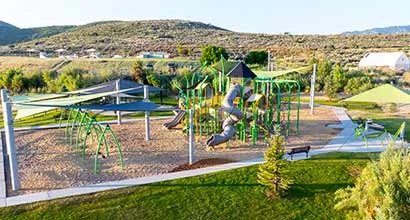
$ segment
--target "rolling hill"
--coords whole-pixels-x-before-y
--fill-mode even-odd
[[[50,52],[60,48],[66,48],[70,53],[83,54],[85,49],[94,48],[107,58],[117,54],[124,56],[134,56],[143,51],[159,51],[171,53],[173,56],[177,56],[178,46],[190,47],[193,51],[190,57],[197,57],[200,53],[201,46],[210,44],[219,45],[227,48],[232,58],[242,59],[249,50],[258,49],[268,49],[278,58],[292,59],[297,62],[304,62],[314,54],[321,57],[326,57],[343,62],[355,64],[368,51],[399,51],[410,52],[410,33],[381,35],[303,35],[279,34],[240,33],[212,25],[199,22],[180,20],[146,20],[144,21],[110,21],[98,22],[76,27],[46,38],[40,38],[10,46],[0,47],[0,55],[18,55],[29,49]]]
[[[0,45],[4,45],[16,43],[35,39],[44,37],[48,37],[65,31],[72,30],[76,26],[51,26],[45,27],[29,28],[21,29],[15,26],[0,20]]]
[[[348,35],[365,35],[384,34],[392,34],[409,33],[410,31],[410,25],[406,25],[408,26],[392,26],[380,28],[374,28],[360,31],[356,31],[344,32],[341,34]]]

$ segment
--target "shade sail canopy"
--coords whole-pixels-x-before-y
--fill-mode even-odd
[[[261,78],[273,78],[286,75],[291,73],[298,72],[302,72],[307,71],[311,68],[309,67],[301,67],[299,68],[286,70],[272,71],[254,71],[257,76]]]
[[[38,101],[34,102],[24,103],[16,103],[17,114],[15,119],[19,119],[48,111],[65,106],[64,107],[99,98],[129,91],[133,88],[130,89],[115,91],[107,92],[103,93],[72,97]]]
[[[173,110],[172,108],[162,107],[156,104],[149,101],[141,100],[140,101],[118,104],[96,105],[72,105],[66,106],[68,105],[50,104],[43,104],[29,103],[23,104],[27,106],[42,107],[46,108],[51,107],[60,108],[77,109],[92,110],[115,111],[168,111]]]
[[[119,90],[134,88],[134,89],[124,93],[129,95],[138,94],[143,94],[144,92],[144,85],[133,81],[121,79],[117,80],[115,80],[103,83],[87,88],[71,92],[69,93],[72,94],[78,94],[82,95],[87,94],[94,94],[113,91],[117,90],[117,83],[119,86]],[[162,91],[162,89],[155,87],[151,86],[147,86],[150,93],[158,92]]]
[[[257,77],[257,75],[248,67],[242,62],[239,62],[227,75],[228,77],[235,78],[252,78],[252,79]]]
[[[381,104],[385,103],[408,104],[410,104],[410,95],[406,92],[394,86],[389,84],[385,84],[385,85],[380,86],[367,91],[357,95],[344,100],[346,102],[364,102],[381,103]]]
[[[45,100],[52,99],[60,98],[65,97],[68,95],[66,94],[41,94],[43,95],[25,96],[13,96],[9,98],[11,99],[13,104],[19,103],[32,102]]]
[[[90,92],[88,91],[92,91],[97,89],[104,88],[104,85],[99,85],[101,86],[96,85],[98,86],[95,86],[83,89],[73,91],[65,92],[65,94],[76,95],[86,94]]]

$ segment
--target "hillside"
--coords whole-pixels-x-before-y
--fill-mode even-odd
[[[410,25],[406,25],[408,26],[392,26],[379,28],[375,28],[359,31],[354,31],[344,32],[341,34],[348,35],[365,35],[384,34],[392,34],[409,33],[410,31]]]
[[[85,49],[94,48],[107,57],[117,54],[125,56],[134,56],[143,51],[158,51],[169,52],[176,57],[178,44],[194,49],[191,57],[199,56],[201,45],[213,44],[222,46],[228,49],[232,58],[241,58],[251,49],[269,49],[275,57],[291,59],[298,62],[305,62],[307,58],[315,54],[322,57],[326,57],[355,65],[367,51],[400,51],[408,52],[410,48],[410,34],[370,35],[302,35],[280,34],[275,35],[265,34],[241,33],[228,30],[208,24],[179,20],[148,20],[146,21],[111,21],[99,22],[77,27],[71,30],[46,38],[41,38],[18,44],[12,47],[8,46],[0,47],[0,55],[15,55],[32,48],[43,51],[53,51],[59,48],[64,48],[73,53],[81,54]]]
[[[48,37],[72,29],[76,26],[53,26],[45,27],[29,28],[21,29],[15,26],[5,22],[0,21],[0,45],[4,45],[16,43],[44,37]]]

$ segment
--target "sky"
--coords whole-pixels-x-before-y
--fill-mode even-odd
[[[181,19],[209,23],[233,31],[259,33],[280,33],[289,32],[293,34],[337,34],[345,31],[360,30],[372,28],[399,25],[410,25],[410,0],[404,0],[304,0],[283,0],[279,1],[273,0],[228,0],[0,0],[0,20],[10,23],[21,28],[54,25],[63,25],[72,24],[76,25],[105,20],[131,20],[170,19]]]

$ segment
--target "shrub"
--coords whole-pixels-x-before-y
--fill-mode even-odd
[[[160,74],[152,72],[148,74],[147,77],[148,84],[156,87],[165,89],[169,89],[171,88],[170,83],[170,77],[167,75]]]
[[[221,58],[223,56],[226,60],[229,57],[227,52],[225,48],[217,46],[211,45],[209,45],[202,48],[202,54],[200,60],[200,61],[203,65],[204,63],[211,64],[218,62]]]
[[[409,150],[403,147],[395,148],[391,146],[380,155],[380,160],[369,163],[363,170],[361,174],[357,179],[354,187],[349,187],[336,191],[335,198],[337,202],[335,209],[351,209],[350,213],[348,214],[348,218],[353,219],[367,219],[384,220],[389,219],[393,220],[406,219],[410,219],[410,155]]]
[[[147,71],[148,70],[144,69],[143,64],[141,61],[138,61],[134,62],[131,68],[131,76],[134,81],[144,84],[147,84]]]
[[[262,51],[258,50],[260,51],[250,51],[245,58],[245,63],[248,64],[254,64],[261,65],[259,66],[267,65],[268,57],[268,52],[266,51]]]
[[[0,86],[3,88],[12,89],[12,84],[13,78],[17,75],[23,75],[23,73],[21,69],[16,69],[12,68],[14,69],[9,69],[4,72],[0,74]]]
[[[289,175],[289,171],[288,167],[290,162],[283,158],[284,154],[284,139],[279,135],[275,135],[271,143],[270,149],[266,152],[264,157],[266,162],[260,165],[258,174],[257,175],[257,181],[266,187],[265,194],[270,198],[275,198],[284,195],[292,182]]]
[[[355,77],[349,77],[349,79],[344,89],[347,94],[355,95],[361,93],[370,89],[374,87],[374,86],[371,80],[368,76],[359,76]]]

